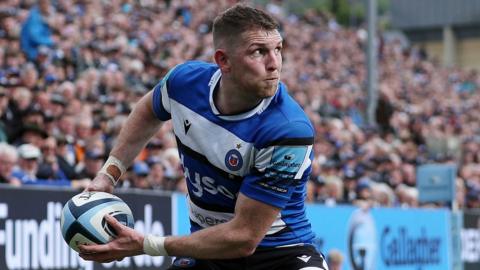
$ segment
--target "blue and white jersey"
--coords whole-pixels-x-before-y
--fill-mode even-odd
[[[176,67],[153,89],[153,106],[156,116],[163,121],[172,119],[180,156],[187,182],[191,228],[192,232],[233,219],[236,200],[239,192],[250,198],[282,209],[276,220],[260,244],[265,247],[312,243],[314,236],[305,213],[306,182],[311,171],[312,151],[314,129],[300,106],[288,95],[286,86],[280,82],[276,95],[264,100],[252,110],[238,115],[221,115],[213,103],[213,94],[221,78],[221,73],[217,65],[192,60]]]

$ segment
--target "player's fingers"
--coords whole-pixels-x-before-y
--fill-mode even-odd
[[[87,254],[91,253],[89,246],[89,245],[80,244],[79,246],[78,244],[79,253],[82,254]]]
[[[111,257],[111,253],[105,252],[101,253],[88,254],[80,253],[80,257],[85,260],[89,261],[93,261],[102,263],[114,261],[116,259],[112,258]]]
[[[111,249],[110,248],[107,243],[104,245],[79,245],[79,250],[81,254],[95,254],[100,253],[107,252]]]
[[[123,226],[118,220],[111,216],[107,214],[104,218],[105,218],[108,224],[114,229],[117,234],[118,236],[123,229]]]

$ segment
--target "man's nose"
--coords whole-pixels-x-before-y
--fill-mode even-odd
[[[281,62],[281,56],[280,52],[272,51],[271,50],[268,54],[266,65],[267,70],[272,71],[274,71],[280,68]]]

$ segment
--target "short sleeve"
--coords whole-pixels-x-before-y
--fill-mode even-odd
[[[273,129],[268,133],[272,134],[272,139],[267,141],[256,150],[253,167],[250,174],[246,176],[241,188],[242,193],[251,198],[279,208],[284,208],[296,188],[303,188],[302,182],[307,178],[311,170],[313,140],[314,140],[312,127],[308,124],[304,122],[293,122]]]
[[[170,85],[169,80],[175,68],[172,68],[157,85],[153,88],[153,98],[152,103],[154,112],[157,118],[163,121],[169,120],[171,118],[170,111],[170,100],[168,92],[168,86]]]

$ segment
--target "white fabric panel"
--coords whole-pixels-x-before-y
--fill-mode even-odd
[[[279,213],[276,220],[274,222],[269,230],[266,234],[266,235],[270,235],[278,232],[286,227],[286,226],[285,222],[281,219],[281,214]]]
[[[162,100],[162,104],[164,108],[167,112],[171,113],[170,103],[170,99],[168,95],[167,85],[166,81],[162,86],[161,91]]]
[[[295,176],[294,179],[300,179],[302,176],[304,172],[311,164],[310,156],[312,149],[313,146],[308,146],[307,153],[306,152],[305,158],[301,167]]]
[[[190,219],[196,223],[204,228],[212,226],[230,221],[234,217],[234,213],[229,213],[212,211],[206,210],[196,205],[188,198],[189,214]],[[275,233],[285,228],[286,226],[285,222],[281,218],[281,214],[279,214],[269,230],[265,235],[270,235]]]
[[[260,172],[264,172],[267,166],[270,164],[275,147],[273,146],[265,148],[264,148],[258,151],[255,158],[255,166]]]
[[[219,224],[224,223],[230,220],[234,217],[233,213],[218,212],[206,210],[197,206],[193,202],[189,200],[189,215],[190,219],[199,225],[205,228]]]
[[[234,175],[243,176],[248,173],[252,160],[251,156],[253,144],[244,141],[223,127],[219,126],[172,99],[170,100],[171,108],[171,113],[176,116],[173,122],[175,133],[186,146],[199,153],[203,153],[211,164],[219,168]],[[243,161],[243,165],[241,169],[237,171],[232,171],[227,168],[225,164],[225,159],[226,153],[233,149],[238,150],[241,154]],[[185,134],[183,121],[187,119],[191,124],[189,131]]]

